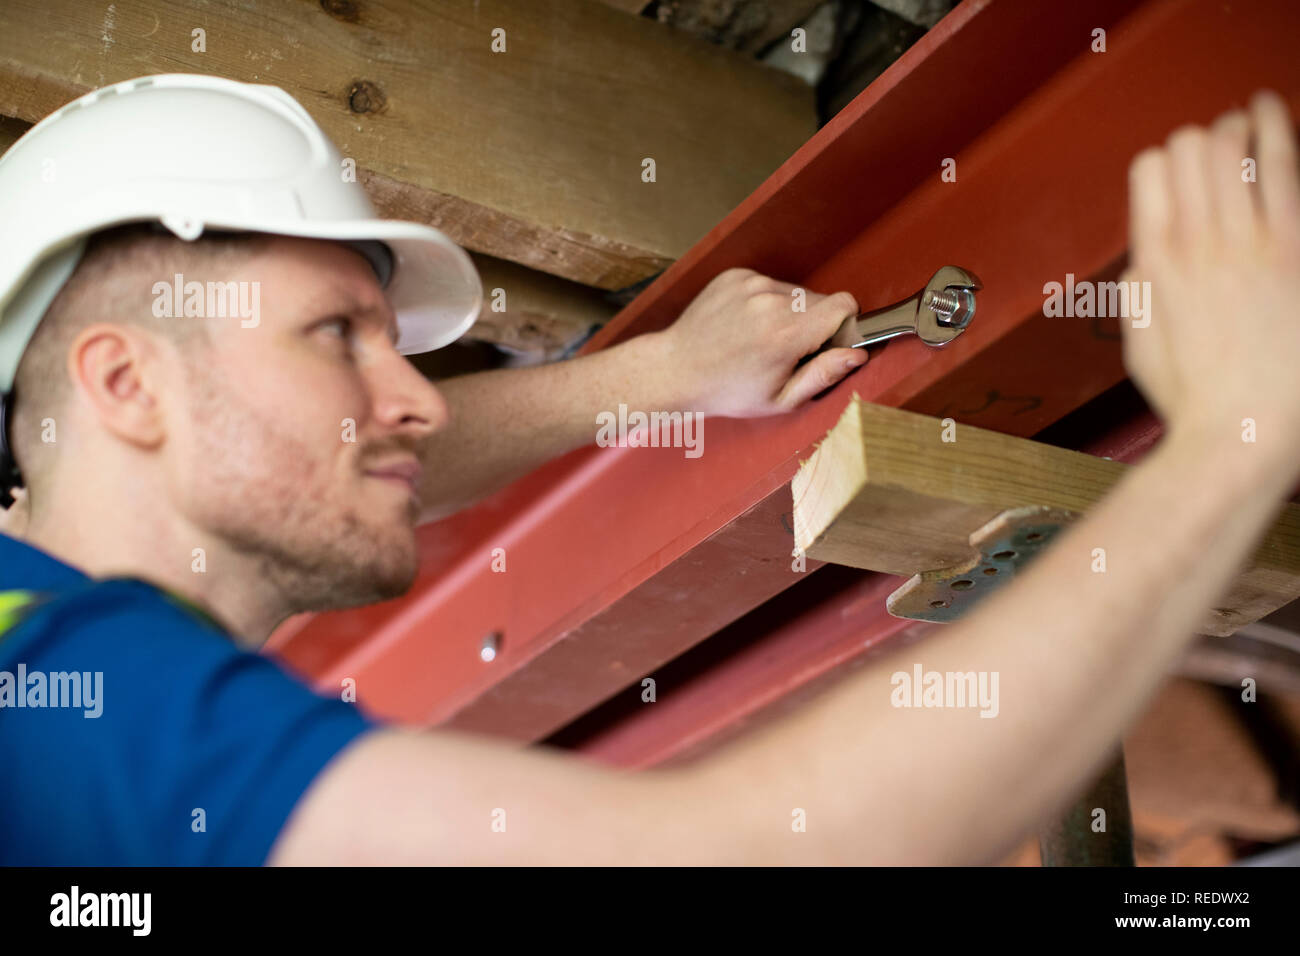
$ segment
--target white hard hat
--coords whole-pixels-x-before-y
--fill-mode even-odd
[[[44,118],[0,156],[0,393],[10,392],[21,356],[46,309],[79,262],[87,237],[96,231],[128,222],[157,221],[183,240],[194,240],[207,229],[247,231],[343,241],[362,252],[374,267],[399,323],[398,349],[406,355],[435,349],[456,339],[475,321],[482,302],[481,282],[468,255],[441,231],[423,224],[380,219],[354,176],[345,179],[342,156],[303,107],[281,88],[201,75],[162,74],[122,82],[87,94]]]

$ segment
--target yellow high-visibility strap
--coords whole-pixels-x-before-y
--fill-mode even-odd
[[[10,591],[0,591],[0,634],[4,633],[16,625],[21,618],[23,610],[33,603],[37,596],[34,592],[22,590],[12,590]]]
[[[0,638],[19,624],[28,613],[56,597],[54,593],[23,590],[2,590],[0,594]],[[186,599],[162,590],[162,595],[192,616],[203,621],[223,633],[228,633],[220,622],[204,609]],[[135,580],[148,584],[141,579],[127,578],[104,579],[107,580]]]

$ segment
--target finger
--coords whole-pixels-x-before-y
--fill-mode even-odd
[[[801,326],[805,333],[803,338],[807,351],[811,351],[829,340],[843,327],[845,320],[857,316],[860,311],[855,297],[847,291],[841,291],[823,298],[809,309]]]
[[[1131,164],[1129,173],[1130,191],[1130,229],[1131,257],[1136,260],[1168,245],[1172,226],[1172,201],[1170,195],[1170,177],[1167,158],[1162,150],[1150,148],[1139,154]]]
[[[1250,123],[1248,116],[1243,111],[1237,110],[1225,114],[1216,121],[1210,131],[1211,178],[1214,191],[1215,214],[1226,240],[1234,245],[1252,243],[1257,235],[1259,220],[1251,190],[1253,185],[1243,178],[1243,163],[1249,147]]]
[[[1295,130],[1288,107],[1279,95],[1271,91],[1262,91],[1253,97],[1250,106],[1254,123],[1258,164],[1257,171],[1265,221],[1268,228],[1293,232],[1300,227],[1300,188]]]
[[[1162,339],[1167,325],[1163,320],[1165,316],[1157,316],[1153,301],[1155,297],[1155,284],[1159,279],[1148,279],[1131,265],[1119,276],[1118,283],[1131,289],[1139,288],[1133,295],[1142,297],[1142,314],[1138,315],[1138,309],[1132,306],[1136,299],[1130,298],[1130,315],[1119,322],[1121,333],[1126,342],[1135,335],[1140,335]],[[1142,288],[1144,282],[1150,284]]]
[[[783,388],[777,398],[777,405],[784,410],[793,409],[840,381],[850,372],[866,363],[868,356],[865,349],[833,348],[817,355],[804,365],[798,368]]]
[[[1203,128],[1187,126],[1175,131],[1169,138],[1167,147],[1172,184],[1171,195],[1173,210],[1175,235],[1186,245],[1205,247],[1215,240],[1216,227],[1212,210],[1208,134]]]

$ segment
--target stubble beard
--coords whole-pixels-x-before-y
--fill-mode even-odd
[[[401,518],[362,515],[357,500],[346,500],[351,487],[339,487],[338,456],[321,454],[322,450],[294,435],[276,416],[244,402],[239,395],[216,384],[211,370],[195,370],[192,411],[200,462],[192,495],[201,523],[233,551],[249,560],[251,573],[283,599],[285,614],[355,607],[397,597],[409,590],[419,568],[413,528],[414,503]],[[351,455],[355,469],[360,467],[361,455]]]

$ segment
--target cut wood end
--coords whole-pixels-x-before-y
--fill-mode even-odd
[[[866,483],[867,471],[865,444],[862,440],[863,407],[865,403],[855,391],[839,419],[808,460],[801,462],[792,482],[793,520],[796,550],[807,553],[849,502],[859,493]]]

